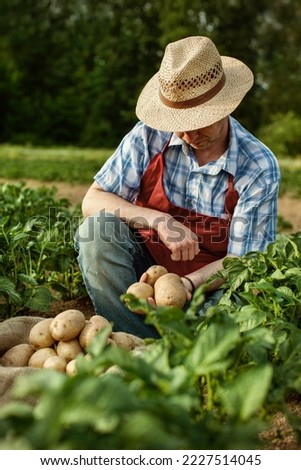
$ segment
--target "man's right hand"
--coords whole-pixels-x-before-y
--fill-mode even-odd
[[[193,260],[200,250],[199,248],[197,235],[179,221],[170,216],[166,216],[158,221],[155,228],[160,239],[171,252],[171,259],[174,261],[186,261]]]

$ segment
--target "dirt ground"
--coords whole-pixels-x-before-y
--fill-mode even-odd
[[[262,435],[262,447],[271,450],[301,450],[301,444],[297,442],[296,438],[286,419],[281,412],[277,412],[274,416],[271,428]],[[51,187],[55,186],[57,189],[57,198],[67,198],[72,205],[80,204],[89,186],[84,184],[74,185],[63,183],[47,183],[34,180],[26,180],[27,186],[34,188],[42,186]],[[279,198],[279,214],[285,222],[290,222],[292,228],[288,229],[289,234],[301,231],[301,199],[295,199],[288,196]],[[80,310],[85,314],[87,319],[94,314],[93,307],[90,300],[88,298],[64,302],[53,302],[50,312],[47,313],[47,317],[54,316],[64,310],[70,308],[75,308]],[[301,418],[301,400],[300,396],[291,396],[288,401],[288,405],[292,413]],[[5,181],[0,179],[0,184]],[[36,311],[32,313],[36,316]]]

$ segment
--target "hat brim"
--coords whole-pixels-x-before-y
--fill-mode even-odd
[[[233,112],[240,103],[245,95],[253,85],[254,80],[252,71],[242,62],[231,57],[223,56],[221,58],[225,75],[225,83],[223,87],[212,99],[200,105],[188,108],[180,109],[172,108],[162,103],[159,96],[159,73],[156,73],[147,83],[141,92],[136,105],[136,113],[138,118],[143,122],[150,127],[163,131],[179,132],[193,130],[206,127],[222,119]]]

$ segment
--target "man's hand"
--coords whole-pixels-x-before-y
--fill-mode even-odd
[[[141,276],[139,280],[139,282],[147,282],[148,276],[148,275],[145,271]],[[154,298],[149,296],[147,300],[149,304],[155,308],[156,308],[156,304]]]
[[[185,290],[186,288],[186,293],[187,301],[188,303],[191,299],[193,294],[192,287],[191,283],[186,279],[188,278],[183,277],[181,278],[183,285],[184,283]]]
[[[173,217],[168,216],[159,220],[155,228],[160,239],[171,252],[171,259],[174,261],[186,261],[193,260],[200,250],[199,248],[197,235],[184,225],[173,218]]]

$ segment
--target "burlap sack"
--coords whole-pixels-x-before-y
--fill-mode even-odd
[[[13,395],[13,390],[16,380],[21,376],[30,376],[38,371],[38,369],[29,367],[0,367],[0,407],[9,403],[13,399],[11,398],[17,399]],[[29,396],[22,400],[22,401],[32,405],[36,404],[36,398]]]
[[[0,325],[0,360],[4,353],[11,348],[19,344],[29,343],[29,334],[32,327],[45,318],[35,317],[28,317],[24,316],[22,317],[17,317],[3,321]],[[22,375],[29,375],[37,371],[37,369],[29,367],[2,367],[0,361],[0,406],[7,403],[11,400],[13,387],[18,377]],[[138,354],[138,350],[142,348],[143,350],[144,340],[133,335],[129,335],[132,339]],[[25,402],[34,403],[34,399],[27,397]]]
[[[24,343],[28,343],[29,333],[32,327],[37,323],[44,319],[39,317],[17,317],[0,322],[0,357],[13,346]],[[13,387],[18,377],[31,374],[37,371],[36,369],[28,367],[0,367],[0,407],[6,404],[11,400]],[[28,397],[25,402],[34,403],[34,398]]]
[[[38,317],[20,316],[3,321],[0,325],[0,356],[4,354],[7,350],[16,345],[24,343],[28,343],[29,333],[32,327],[44,318]]]

